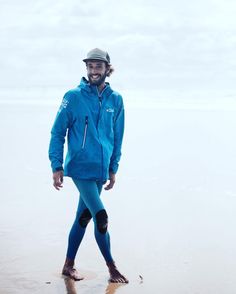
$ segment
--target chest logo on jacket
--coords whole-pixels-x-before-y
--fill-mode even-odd
[[[114,112],[114,109],[112,108],[107,108],[106,111],[112,113]]]

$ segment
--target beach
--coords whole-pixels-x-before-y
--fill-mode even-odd
[[[126,124],[122,158],[116,184],[112,191],[102,191],[102,197],[109,216],[109,228],[113,255],[120,270],[130,281],[128,285],[120,285],[108,284],[108,273],[93,236],[93,223],[90,223],[76,259],[77,268],[85,277],[84,281],[74,282],[61,276],[61,271],[64,261],[69,230],[74,219],[79,195],[71,180],[65,177],[64,188],[58,192],[53,188],[51,171],[47,153],[51,127],[61,99],[51,102],[46,100],[2,99],[0,103],[0,114],[2,126],[0,152],[1,156],[0,237],[0,294],[55,293],[97,293],[136,294],[140,293],[157,294],[211,294],[235,294],[236,254],[235,215],[236,199],[235,177],[236,173],[236,141],[235,137],[236,117],[235,113],[236,109],[233,99],[219,99],[218,105],[213,98],[196,100],[186,96],[182,99],[158,99],[154,94],[152,103],[141,98],[137,104],[136,96],[131,94],[127,95]]]

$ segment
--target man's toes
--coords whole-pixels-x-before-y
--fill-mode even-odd
[[[120,279],[120,282],[123,283],[128,283],[128,280],[122,275]]]
[[[118,278],[113,278],[109,280],[111,281],[109,282],[114,283],[120,283],[120,279]]]
[[[115,283],[129,283],[127,282],[129,281],[124,278],[113,278],[108,280],[110,281],[108,282]]]

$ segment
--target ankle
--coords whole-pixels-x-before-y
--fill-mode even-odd
[[[110,261],[112,262],[106,262],[107,265],[109,269],[116,269],[116,266],[114,261]]]
[[[74,260],[70,259],[71,258],[66,258],[64,266],[74,266]]]

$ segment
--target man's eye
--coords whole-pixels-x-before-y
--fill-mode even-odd
[[[96,67],[90,66],[88,64],[87,69],[90,70],[94,69],[97,70],[101,70],[102,68],[102,66],[101,65],[95,66]]]

